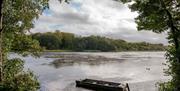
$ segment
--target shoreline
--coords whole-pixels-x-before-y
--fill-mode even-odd
[[[45,50],[41,52],[108,52],[106,53],[111,52],[167,52],[164,50],[165,51],[161,50],[148,50],[140,51],[136,50],[124,51],[107,51],[93,50],[85,50],[81,51],[69,50]]]

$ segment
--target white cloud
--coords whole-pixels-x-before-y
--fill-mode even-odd
[[[166,34],[157,34],[150,32],[144,31],[138,32],[136,28],[137,25],[135,24],[134,19],[138,14],[135,11],[134,13],[129,10],[127,6],[115,1],[111,0],[72,0],[71,4],[67,4],[65,3],[61,4],[56,0],[50,0],[50,10],[49,10],[42,15],[40,17],[36,22],[35,27],[32,31],[33,32],[45,32],[49,31],[60,30],[66,32],[70,32],[81,35],[97,35],[106,36],[114,38],[120,38],[124,39],[128,41],[145,41],[155,43],[167,43],[166,39],[165,38]]]

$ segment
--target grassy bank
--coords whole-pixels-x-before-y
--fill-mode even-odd
[[[84,50],[80,51],[74,50],[44,50],[44,52],[105,52],[100,50]],[[134,50],[129,51],[131,50],[127,51],[106,51],[106,52],[147,52],[147,51],[152,52],[160,52],[162,50],[146,50],[142,51]],[[163,50],[162,52],[164,52]]]
[[[75,52],[72,50],[44,50],[44,52]]]
[[[99,50],[83,50],[79,51],[75,50],[44,50],[44,52],[103,52]],[[112,52],[113,52],[113,51],[112,50]]]

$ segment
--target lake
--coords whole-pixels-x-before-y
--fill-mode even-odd
[[[18,56],[17,54],[12,53],[10,54],[10,58],[19,57],[25,60],[25,69],[29,69],[33,71],[37,75],[39,80],[41,84],[41,88],[40,91],[90,91],[85,89],[75,87],[75,80],[89,78],[101,80],[117,82],[124,83],[129,83],[129,84],[131,91],[157,91],[155,84],[162,81],[166,81],[171,78],[170,77],[164,76],[163,69],[167,68],[162,64],[166,62],[165,55],[164,57],[165,52],[97,52],[93,52],[95,53],[89,52],[46,52],[39,58],[35,58],[31,56],[25,57]]]

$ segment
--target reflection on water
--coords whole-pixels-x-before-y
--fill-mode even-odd
[[[96,56],[86,55],[78,54],[80,55],[75,54],[77,55],[71,54],[61,54],[57,55],[53,55],[49,56],[51,55],[46,56],[46,58],[57,58],[53,60],[55,61],[50,62],[49,66],[50,65],[52,65],[56,68],[62,67],[65,66],[70,66],[78,64],[81,65],[87,65],[94,66],[92,65],[96,66],[104,64],[108,64],[114,62],[119,63],[124,61],[123,59],[113,58],[109,58],[102,56]]]
[[[169,77],[164,76],[163,71],[164,65],[161,64],[165,62],[164,53],[165,52],[119,52],[97,53],[73,52],[61,53],[55,52],[57,53],[53,53],[47,52],[49,53],[44,53],[44,54],[41,58],[37,59],[30,56],[24,58],[26,63],[25,64],[26,68],[29,68],[34,71],[36,75],[38,75],[39,79],[41,83],[41,91],[90,91],[80,88],[76,88],[75,85],[75,80],[77,80],[87,78],[97,79],[101,80],[118,82],[127,83],[125,82],[130,83],[130,89],[133,91],[154,91],[158,90],[155,87],[155,83],[159,81],[165,81],[169,79]],[[18,57],[18,55],[12,54],[11,57]]]

